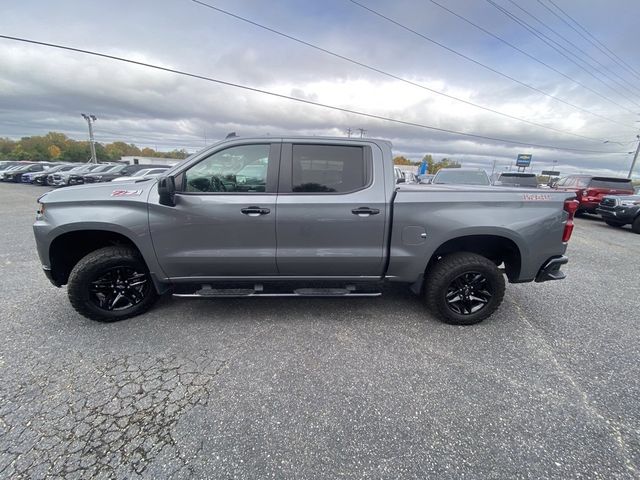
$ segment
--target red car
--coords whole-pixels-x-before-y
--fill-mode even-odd
[[[595,214],[598,207],[604,196],[611,195],[631,195],[635,192],[631,179],[610,177],[603,177],[583,175],[570,175],[559,180],[554,187],[555,189],[575,192],[579,203],[579,207],[576,214],[585,213],[590,213]]]

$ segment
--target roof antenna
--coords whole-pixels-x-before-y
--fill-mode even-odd
[[[235,133],[237,132],[231,132],[224,138],[226,139],[233,138],[239,136]]]

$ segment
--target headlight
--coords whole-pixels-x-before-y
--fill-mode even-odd
[[[101,180],[102,178],[102,176],[100,175],[96,176],[93,178],[96,180]]]

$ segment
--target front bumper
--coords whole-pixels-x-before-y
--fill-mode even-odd
[[[52,283],[51,284],[59,288],[62,286],[54,279],[51,269],[47,268],[43,268],[43,271],[48,280]]]
[[[544,265],[540,269],[535,279],[538,283],[547,281],[564,279],[566,276],[560,269],[561,266],[568,263],[568,258],[565,256],[560,256],[558,257],[553,257],[546,261]]]

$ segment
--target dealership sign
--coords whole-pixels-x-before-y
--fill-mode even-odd
[[[532,155],[530,154],[520,154],[517,156],[516,165],[518,167],[529,167],[531,163]]]

